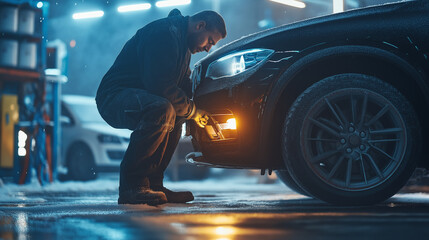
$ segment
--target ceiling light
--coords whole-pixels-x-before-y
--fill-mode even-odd
[[[151,4],[149,3],[144,3],[140,4],[126,5],[118,7],[118,12],[126,12],[135,11],[146,10],[151,8]]]
[[[344,11],[344,1],[342,0],[333,0],[333,13],[345,12]]]
[[[305,8],[306,6],[307,5],[303,2],[298,1],[294,0],[272,0],[270,1],[274,2],[290,6],[298,8]]]
[[[94,18],[101,17],[105,14],[104,13],[103,11],[92,11],[90,12],[85,12],[77,13],[73,14],[73,19],[77,19]]]
[[[186,5],[191,3],[191,0],[164,0],[162,1],[157,1],[156,4],[157,7],[168,7],[182,5]]]

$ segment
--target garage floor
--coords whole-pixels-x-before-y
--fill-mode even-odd
[[[196,200],[188,204],[167,204],[157,207],[152,207],[145,205],[117,205],[117,178],[107,177],[94,181],[85,183],[74,182],[56,183],[42,188],[36,183],[26,186],[18,186],[11,184],[4,184],[0,189],[0,239],[224,239],[363,239],[425,239],[429,234],[429,188],[416,185],[409,186],[386,202],[371,207],[343,207],[333,206],[295,193],[286,188],[282,183],[260,184],[256,177],[236,176],[231,179],[211,179],[203,181],[169,182],[165,184],[172,189],[187,189],[193,191]]]

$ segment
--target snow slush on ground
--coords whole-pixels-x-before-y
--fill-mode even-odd
[[[73,181],[61,182],[57,181],[41,186],[35,177],[30,184],[19,185],[14,183],[0,184],[0,203],[40,203],[45,202],[44,195],[48,195],[65,193],[70,194],[108,192],[112,194],[117,194],[119,186],[118,176],[114,177],[107,177],[85,182]],[[234,177],[216,178],[209,178],[205,180],[183,181],[174,182],[170,181],[165,181],[164,185],[173,190],[189,190],[197,192],[227,192],[246,191],[251,192],[257,188],[262,190],[271,191],[274,189],[279,189],[279,193],[284,193],[284,191],[289,191],[281,182],[277,181],[270,184],[261,184],[259,178],[252,176],[232,176]]]
[[[19,185],[12,183],[3,184],[0,180],[0,204],[36,204],[46,202],[45,196],[53,195],[60,196],[66,193],[70,195],[106,193],[110,196],[115,195],[115,202],[118,191],[118,187],[119,183],[117,174],[109,177],[102,177],[96,180],[84,182],[76,181],[61,182],[57,181],[42,187],[35,177],[30,184]],[[170,181],[165,181],[165,186],[173,190],[188,190],[202,194],[223,193],[229,195],[236,192],[249,193],[245,195],[253,200],[262,201],[269,199],[272,200],[282,200],[303,199],[308,198],[302,195],[294,193],[278,180],[274,181],[269,184],[260,183],[260,178],[253,176],[248,176],[238,175],[240,176],[209,178],[205,180],[183,181],[174,182]],[[425,192],[402,193],[400,192],[388,200],[388,202],[405,203],[429,203],[429,194]],[[254,191],[271,193],[267,195],[261,194],[256,195],[250,194]]]

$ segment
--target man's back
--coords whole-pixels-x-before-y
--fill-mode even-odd
[[[105,75],[98,89],[96,98],[97,102],[103,102],[109,97],[126,88],[133,88],[144,89],[157,95],[164,95],[158,90],[164,82],[170,82],[173,84],[178,85],[188,69],[190,56],[187,52],[186,37],[187,18],[180,15],[170,17],[161,19],[150,23],[137,31],[137,32],[125,45],[109,70]],[[164,74],[167,68],[169,74]]]

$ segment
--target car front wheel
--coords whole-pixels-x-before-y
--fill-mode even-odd
[[[278,170],[277,169],[276,174],[281,181],[289,188],[293,191],[302,195],[311,197],[308,193],[299,186],[297,184],[293,178],[291,176],[288,170],[282,169],[283,170]]]
[[[97,178],[96,166],[93,155],[90,148],[85,143],[81,142],[77,142],[72,145],[69,149],[67,155],[68,177],[73,180],[84,181],[92,180]]]
[[[361,74],[341,74],[326,78],[314,84],[298,97],[288,113],[283,126],[282,149],[285,163],[291,175],[298,185],[313,196],[333,204],[350,205],[361,205],[372,204],[385,200],[395,194],[407,181],[415,168],[420,151],[419,147],[421,135],[418,120],[412,106],[402,94],[392,86],[375,77]]]

